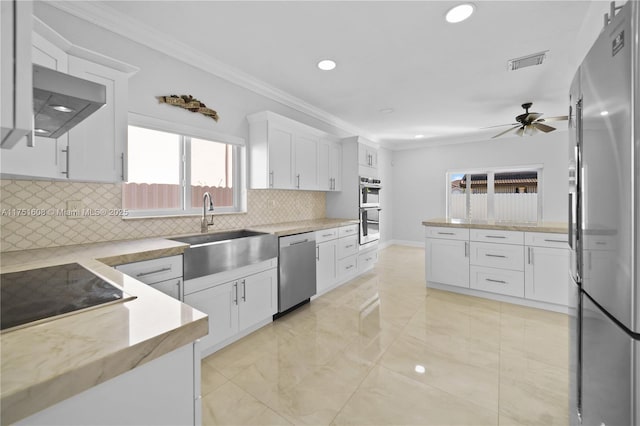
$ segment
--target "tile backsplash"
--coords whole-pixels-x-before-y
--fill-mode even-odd
[[[10,251],[129,239],[196,233],[200,232],[200,216],[124,220],[119,216],[109,214],[116,213],[122,206],[122,192],[120,184],[110,184],[17,180],[0,180],[0,251]],[[319,219],[325,217],[325,193],[312,191],[260,190],[247,190],[247,213],[214,215],[214,225],[209,230],[236,229],[251,226],[301,220]],[[79,218],[70,218],[61,213],[68,208],[67,201],[81,201],[84,211],[90,209],[96,216],[83,216]]]

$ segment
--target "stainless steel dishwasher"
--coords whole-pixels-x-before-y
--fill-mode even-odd
[[[278,312],[273,318],[277,318],[300,305],[309,301],[310,297],[316,294],[316,255],[315,232],[310,232],[279,238],[279,251]]]

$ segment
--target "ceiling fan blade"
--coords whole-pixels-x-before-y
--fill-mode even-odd
[[[517,125],[517,126],[510,128],[492,137],[492,139],[495,138],[499,137],[505,134],[510,132],[519,127],[520,127],[520,124]]]
[[[492,126],[484,127],[483,127],[478,130],[481,130],[493,128],[508,126],[519,126],[522,124],[518,123],[507,123],[509,124],[504,124]]]
[[[516,131],[516,135],[521,136],[523,136],[525,129],[525,127],[523,126],[517,129],[519,130]]]
[[[556,121],[563,121],[568,120],[568,116],[564,115],[566,116],[561,116],[542,118],[536,121],[539,121],[537,122]]]
[[[531,124],[531,126],[537,129],[546,133],[556,130],[555,128],[539,122],[535,122]]]
[[[526,126],[525,133],[531,136],[535,135],[535,134],[540,132],[538,128],[534,125],[532,124],[528,126]]]

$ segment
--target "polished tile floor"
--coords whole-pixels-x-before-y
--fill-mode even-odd
[[[204,425],[330,425],[568,425],[568,319],[565,315],[425,288],[423,248],[392,246],[380,251],[380,259],[374,270],[316,299],[312,302],[203,360],[202,369],[203,421]]]

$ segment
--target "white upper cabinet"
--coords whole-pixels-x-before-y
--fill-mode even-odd
[[[342,183],[342,147],[340,143],[330,138],[322,138],[318,143],[318,189],[326,191],[340,191]]]
[[[31,60],[36,64],[104,85],[106,89],[106,104],[68,132],[56,139],[40,137],[35,137],[30,147],[25,137],[9,150],[2,150],[2,177],[33,178],[94,182],[119,182],[123,180],[124,152],[126,148],[127,130],[128,78],[136,72],[137,68],[73,45],[36,18],[34,18],[31,42]],[[30,103],[30,117],[33,117],[33,108]]]
[[[31,54],[32,2],[12,0],[0,1],[0,44],[2,56],[0,72],[1,105],[0,112],[1,136],[0,140],[2,148],[11,148],[26,136],[32,136],[33,125],[32,116],[32,83]]]
[[[338,172],[340,168],[341,151],[329,143],[331,136],[319,130],[271,112],[266,111],[247,116],[250,126],[250,187],[256,189],[272,188],[279,189],[320,190],[327,191],[334,190],[339,180]]]
[[[295,137],[294,147],[295,155],[294,165],[295,167],[294,180],[295,189],[312,190],[318,190],[318,168],[317,159],[318,139],[316,136],[304,134],[297,134]]]
[[[369,145],[360,142],[358,149],[358,153],[359,165],[372,169],[377,169],[378,160],[378,156],[377,149]]]
[[[78,181],[118,182],[124,179],[124,153],[126,148],[127,132],[128,75],[118,70],[83,59],[69,56],[69,74],[104,85],[106,89],[106,104],[68,132],[68,179]]]

